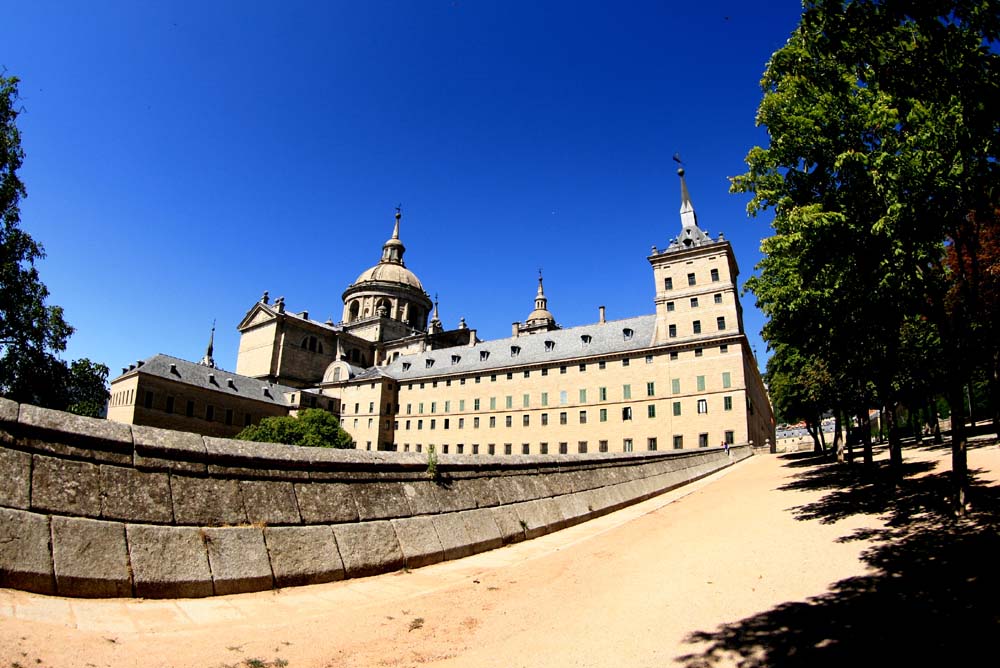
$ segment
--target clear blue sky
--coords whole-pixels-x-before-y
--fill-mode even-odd
[[[728,194],[728,177],[743,172],[746,151],[767,138],[754,124],[761,76],[770,53],[783,45],[801,13],[799,1],[741,2],[358,0],[350,2],[7,2],[0,30],[0,65],[21,79],[24,200],[21,225],[47,248],[41,276],[76,330],[65,356],[108,363],[113,377],[132,361],[160,352],[196,360],[202,355],[213,319],[218,321],[215,356],[219,365],[233,370],[239,341],[235,326],[264,290],[315,319],[340,321],[343,290],[377,258],[392,229],[394,206],[402,203],[406,261],[431,295],[438,294],[446,328],[464,317],[483,339],[503,337],[532,310],[538,268],[543,267],[550,308],[564,327],[594,322],[601,304],[613,319],[653,312],[654,284],[646,258],[653,244],[663,248],[680,229],[675,151],[685,159],[689,186],[702,228],[732,240],[744,280],[752,272],[771,217],[747,218],[744,197]],[[746,295],[745,326],[763,365],[762,318]]]

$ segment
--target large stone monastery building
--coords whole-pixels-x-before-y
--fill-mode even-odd
[[[215,368],[211,344],[200,364],[158,354],[126,370],[112,382],[108,419],[228,437],[267,416],[294,414],[302,408],[316,407],[335,412],[359,449],[424,451],[433,445],[440,454],[554,454],[710,447],[723,443],[774,443],[773,413],[744,330],[737,286],[738,269],[731,245],[721,234],[714,240],[699,227],[681,169],[681,231],[664,250],[654,249],[649,257],[654,283],[655,313],[607,322],[602,306],[597,323],[562,329],[549,309],[540,276],[533,309],[524,322],[514,322],[510,338],[482,342],[463,320],[455,330],[444,330],[436,310],[418,278],[405,265],[398,209],[392,237],[384,244],[381,259],[344,291],[341,323],[312,321],[307,312],[288,312],[281,297],[272,303],[267,293],[252,306],[238,326],[241,336],[235,374]]]

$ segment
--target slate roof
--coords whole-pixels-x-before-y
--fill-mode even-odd
[[[607,356],[637,350],[647,349],[652,345],[656,318],[654,314],[533,334],[481,342],[473,346],[457,346],[403,356],[380,368],[389,376],[401,381],[488,372],[541,363],[554,363],[598,356]],[[515,356],[512,352],[512,347],[519,348]],[[631,330],[631,335],[626,337],[625,330]]]
[[[290,406],[285,394],[292,392],[299,393],[303,390],[237,374],[220,368],[212,368],[174,357],[162,354],[157,354],[145,360],[138,366],[119,376],[121,378],[138,373],[143,373],[164,378],[173,382],[201,388],[207,390],[226,393],[252,400],[283,406]],[[210,376],[214,377],[214,382],[210,381]],[[171,372],[171,365],[176,369]]]

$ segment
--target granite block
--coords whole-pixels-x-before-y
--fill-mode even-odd
[[[124,523],[77,518],[53,517],[51,521],[53,562],[58,595],[85,598],[109,598],[128,597],[132,595],[132,585]]]
[[[31,465],[31,454],[3,448],[0,451],[0,499],[0,506],[11,508],[28,509],[30,505]]]
[[[333,530],[330,526],[308,526],[304,527],[264,527],[264,536],[272,569],[277,587],[299,586],[341,580],[345,577],[344,565],[339,552]]]
[[[195,477],[171,473],[170,482],[175,522],[180,525],[213,526],[243,524],[248,523],[238,482],[236,480]]]
[[[201,529],[193,527],[172,527],[145,525],[126,525],[126,533],[132,569],[135,595],[147,598],[191,598],[211,596],[213,592],[212,576]]]
[[[226,527],[203,529],[203,535],[214,585],[214,595],[224,595],[266,590],[273,588],[274,582],[262,529],[257,527]]]
[[[415,517],[390,520],[396,534],[404,559],[405,567],[410,568],[416,568],[439,562],[444,559],[444,550],[431,518],[427,517]]]
[[[404,559],[398,540],[390,522],[385,520],[351,524],[340,524],[333,527],[339,551],[344,564],[347,577],[363,577],[397,570],[403,567]]]
[[[291,482],[271,481],[240,481],[240,485],[248,519],[252,523],[257,523],[269,525],[296,524],[301,523],[294,489]]]
[[[130,468],[106,465],[100,465],[100,482],[101,516],[106,519],[122,520],[140,523],[173,523],[173,514],[169,481],[166,473],[144,472]]]
[[[313,524],[347,522],[356,522],[359,518],[357,505],[354,498],[353,485],[343,483],[309,482],[307,483],[294,483],[293,487],[302,521],[306,524]]]
[[[49,520],[47,516],[19,510],[0,508],[0,587],[17,589],[44,594],[55,594],[55,584],[52,557],[50,547],[50,533]]]
[[[31,508],[63,514],[96,518],[100,516],[100,490],[99,469],[97,465],[91,463],[60,459],[34,454],[32,477]]]

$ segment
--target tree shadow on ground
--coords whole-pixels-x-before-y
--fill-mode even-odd
[[[834,522],[854,514],[879,514],[885,522],[885,528],[862,530],[840,539],[846,541],[865,539],[875,542],[861,557],[875,572],[871,575],[844,579],[832,585],[828,593],[800,602],[790,602],[709,632],[696,632],[686,642],[707,645],[703,650],[677,659],[688,668],[734,665],[745,668],[770,666],[816,668],[851,665],[952,665],[996,655],[995,643],[1000,627],[1000,487],[981,484],[971,472],[973,510],[968,518],[955,519],[948,506],[949,473],[929,474],[931,464],[908,463],[902,480],[893,483],[884,468],[862,481],[850,467],[822,463],[801,472],[782,489],[831,490],[819,501],[790,509],[802,521]]]

